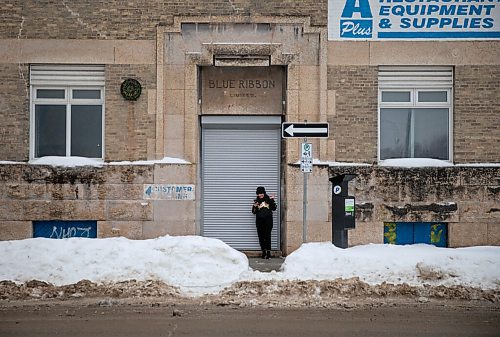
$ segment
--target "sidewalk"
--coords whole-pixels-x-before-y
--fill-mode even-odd
[[[274,257],[270,259],[263,259],[259,257],[249,257],[248,260],[249,260],[249,264],[251,268],[257,271],[264,272],[279,271],[285,259],[282,257]]]

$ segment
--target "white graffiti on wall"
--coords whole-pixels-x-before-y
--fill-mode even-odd
[[[181,185],[165,184],[144,184],[144,199],[163,200],[195,200],[195,186],[190,184]]]
[[[69,227],[65,228],[61,227],[53,226],[53,229],[50,238],[55,238],[59,239],[77,237],[84,237],[89,238],[90,236],[90,231],[92,227],[88,227],[84,228],[80,227]]]

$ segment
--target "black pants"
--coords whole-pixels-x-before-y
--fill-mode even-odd
[[[259,241],[260,246],[262,251],[271,250],[271,234],[273,226],[273,224],[271,223],[261,223],[256,225]]]

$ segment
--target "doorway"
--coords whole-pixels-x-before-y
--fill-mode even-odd
[[[281,116],[202,116],[202,141],[201,168],[202,192],[201,231],[203,236],[220,239],[232,247],[239,250],[260,250],[255,224],[255,218],[251,210],[257,186],[265,186],[267,194],[277,194],[277,211],[273,213],[272,250],[280,250],[280,200],[281,136],[280,132],[281,124]]]

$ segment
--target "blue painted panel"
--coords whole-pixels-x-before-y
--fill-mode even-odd
[[[447,224],[443,223],[414,223],[414,243],[421,243],[430,244],[434,245],[438,247],[447,247]]]
[[[398,245],[413,244],[414,242],[414,236],[413,223],[397,223],[396,230],[396,244]]]
[[[33,237],[40,237],[60,239],[74,237],[97,238],[97,221],[63,221],[56,220],[52,221],[33,221]]]
[[[414,223],[414,243],[416,244],[420,243],[429,244],[431,243],[430,232],[431,223],[421,222],[423,223]]]
[[[384,243],[395,244],[400,245],[421,243],[434,245],[438,247],[447,247],[447,223],[415,222],[399,222],[397,223],[384,223]]]
[[[396,244],[396,230],[397,224],[393,222],[385,222],[384,225],[384,244]]]
[[[448,237],[447,228],[447,224],[445,223],[435,223],[430,225],[430,237],[431,241],[430,243],[438,247],[447,247],[447,241]]]

